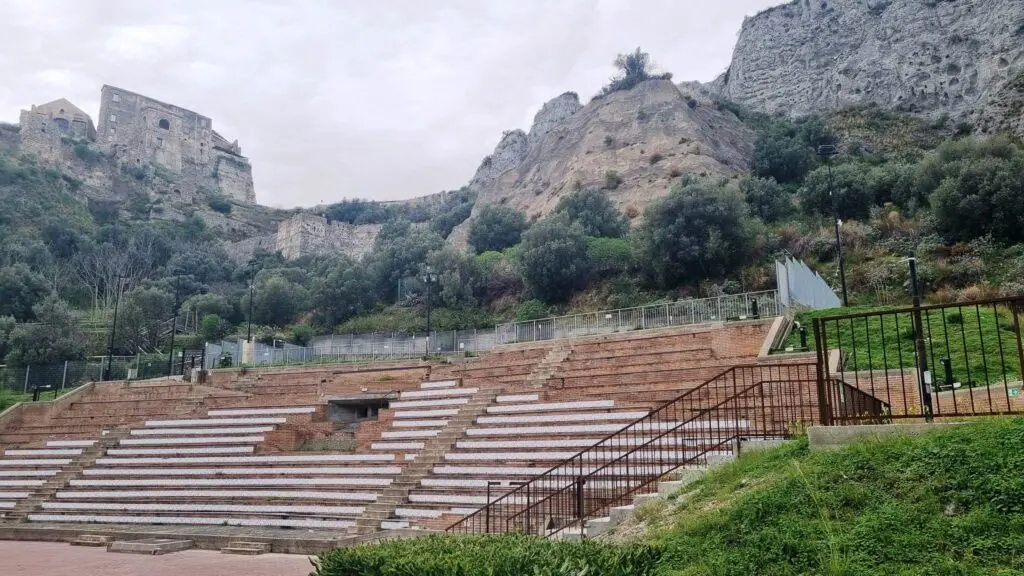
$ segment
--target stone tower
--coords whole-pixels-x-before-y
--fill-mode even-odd
[[[21,146],[24,151],[36,154],[52,162],[59,162],[62,158],[62,140],[70,139],[74,140],[95,141],[96,131],[90,116],[66,99],[62,98],[45,104],[31,106],[31,110],[22,110],[19,117]]]
[[[256,203],[250,163],[242,154],[238,141],[230,142],[213,130],[211,118],[186,109],[119,88],[103,85],[101,92],[101,103],[98,134],[99,144],[123,165],[143,165],[152,162],[169,170],[178,176],[180,187],[188,188],[187,195],[196,195],[202,192],[220,193],[239,202]]]

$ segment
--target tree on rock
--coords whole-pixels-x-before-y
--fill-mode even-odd
[[[589,273],[586,237],[581,226],[577,223],[571,223],[565,214],[557,214],[542,220],[525,233],[519,255],[521,272],[528,289],[537,297],[547,302],[558,302],[567,300],[574,290],[585,288]]]
[[[617,91],[628,90],[647,80],[654,78],[665,79],[671,79],[671,73],[653,75],[654,66],[649,53],[642,51],[639,46],[632,52],[617,55],[614,64],[618,72],[602,90],[600,97]]]
[[[526,226],[526,219],[523,213],[507,206],[490,204],[484,206],[476,217],[471,221],[468,237],[468,242],[478,254],[488,251],[501,251],[520,242],[521,236]]]
[[[622,214],[608,196],[607,191],[596,188],[584,188],[561,199],[555,209],[555,213],[565,213],[571,222],[580,224],[585,235],[594,237],[619,238],[625,235],[629,228],[628,221]]]

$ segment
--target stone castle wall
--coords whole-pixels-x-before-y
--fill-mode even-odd
[[[302,213],[280,223],[276,234],[249,238],[238,242],[226,243],[224,247],[234,261],[243,262],[251,258],[256,250],[265,250],[271,252],[280,252],[285,259],[292,260],[311,255],[343,254],[353,259],[358,260],[368,253],[372,248],[381,228],[380,224],[365,224],[357,225],[340,222],[328,223],[325,217],[309,213]]]

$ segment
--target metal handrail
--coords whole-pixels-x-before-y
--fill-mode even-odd
[[[713,452],[741,437],[786,436],[793,420],[812,421],[817,419],[816,365],[812,363],[738,366],[728,369],[698,387],[690,390],[627,426],[486,505],[448,528],[448,532],[479,532],[512,531],[526,519],[526,531],[535,533],[533,521],[556,518],[554,526],[543,526],[543,532],[549,535],[593,517],[678,468],[704,460]],[[750,397],[750,392],[761,390],[759,397]]]

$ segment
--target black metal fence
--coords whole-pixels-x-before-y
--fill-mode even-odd
[[[1024,400],[1021,396],[1021,377],[1024,358],[1020,325],[1024,298],[1009,298],[976,302],[910,307],[814,319],[815,343],[818,353],[820,385],[826,392],[828,424],[978,416],[1024,412]],[[885,406],[884,416],[880,419],[852,401],[845,390],[855,389]]]
[[[708,459],[718,454],[732,453],[738,442],[743,439],[788,437],[803,424],[818,421],[821,413],[818,397],[816,366],[810,363],[739,366],[726,371],[526,483],[496,497],[482,508],[449,527],[447,531],[458,533],[494,533],[519,532],[549,536],[565,530],[584,530],[586,520],[607,516],[610,508],[630,503],[634,495],[646,491],[666,474],[684,467],[706,464]]]
[[[38,390],[43,398],[52,393],[56,395],[90,382],[109,380],[134,380],[158,378],[182,374],[182,368],[188,369],[192,357],[180,351],[175,354],[174,362],[169,362],[168,355],[143,355],[130,357],[116,356],[111,359],[107,372],[108,361],[107,357],[97,357],[51,364],[32,364],[24,366],[8,366],[0,365],[0,389],[27,394],[33,394]],[[202,364],[201,349],[195,360],[200,367]]]

